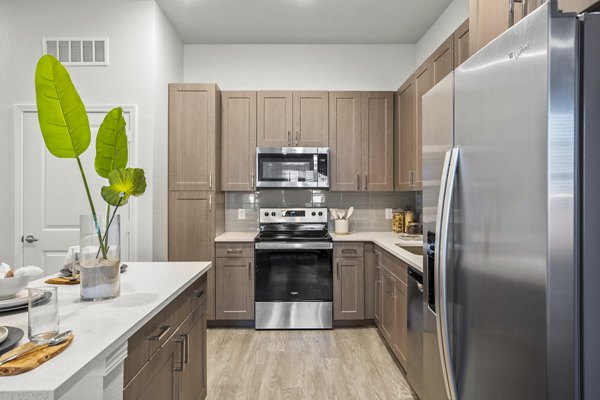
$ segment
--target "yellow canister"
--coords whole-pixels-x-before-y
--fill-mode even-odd
[[[404,231],[404,211],[398,210],[400,211],[395,211],[393,212],[392,221],[392,232],[395,233],[403,233]]]
[[[404,214],[404,219],[403,224],[404,222],[403,228],[403,232],[407,232],[408,230],[408,225],[413,222],[414,222],[414,211],[405,211]]]

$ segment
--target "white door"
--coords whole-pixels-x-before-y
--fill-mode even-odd
[[[79,245],[79,215],[91,215],[81,176],[75,159],[59,159],[50,154],[45,146],[40,130],[36,111],[24,111],[22,115],[22,131],[23,151],[21,156],[22,164],[22,265],[34,265],[42,267],[46,274],[54,273],[61,269],[68,247]],[[90,147],[80,156],[98,217],[106,215],[106,204],[102,199],[100,193],[101,187],[107,184],[107,180],[97,175],[94,168],[95,140],[98,129],[110,107],[96,111],[87,110],[92,134]],[[121,223],[121,257],[125,262],[129,256],[129,217],[130,211],[128,205],[119,208]],[[128,138],[131,138],[131,111],[124,110]],[[17,264],[20,256],[16,254]]]

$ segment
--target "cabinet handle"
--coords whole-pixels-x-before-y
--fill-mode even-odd
[[[212,173],[213,172],[209,173],[209,189],[212,189]]]
[[[357,185],[356,189],[359,190],[360,190],[360,174],[357,174]]]
[[[198,290],[194,291],[194,296],[196,299],[200,298],[204,295],[205,291],[202,289],[203,290]]]
[[[414,187],[415,177],[415,172],[416,171],[412,170],[410,171],[409,172],[409,184],[412,189]]]
[[[295,145],[298,146],[300,139],[300,133],[297,129],[296,134],[296,141]]]
[[[227,253],[242,253],[243,251],[243,249],[242,248],[238,248],[232,249],[234,248],[228,248],[227,251]]]
[[[357,254],[357,249],[348,248],[345,248],[341,249],[341,252],[344,253],[350,253]]]
[[[254,191],[255,187],[255,176],[253,172],[251,175],[251,187]]]
[[[185,335],[182,335],[184,339],[184,349],[185,347],[184,356],[184,364],[189,364],[189,335],[187,334],[183,334]]]
[[[377,254],[378,260],[378,267],[382,266],[381,265],[381,252],[379,251],[375,251],[376,256]]]
[[[365,183],[364,190],[366,191],[368,188],[368,175],[365,174]]]
[[[180,362],[179,360],[177,365],[174,367],[174,371],[179,372],[183,372],[185,369],[185,365],[184,361],[185,357],[185,343],[186,339],[185,339],[184,335],[180,335],[180,338],[175,340],[176,343],[181,344]]]
[[[171,329],[171,327],[167,325],[162,325],[159,327],[160,333],[157,335],[153,335],[149,337],[148,336],[148,340],[153,341],[161,341],[165,336]]]
[[[248,264],[248,278],[249,280],[253,279],[251,277],[251,261],[249,261]]]
[[[339,262],[336,262],[336,273],[338,281],[339,279],[339,270],[340,272],[339,266]]]
[[[212,212],[212,195],[209,195],[209,212]]]
[[[288,146],[290,146],[291,148],[292,144],[291,136],[291,132],[289,129],[288,131]]]
[[[390,285],[391,290],[391,294],[390,295],[393,300],[395,297],[394,283],[392,279],[390,279],[391,287]]]
[[[508,26],[511,27],[514,25],[514,6],[515,0],[509,0],[508,21]]]

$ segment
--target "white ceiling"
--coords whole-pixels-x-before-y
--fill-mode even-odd
[[[186,44],[371,44],[416,43],[452,0],[156,0]]]

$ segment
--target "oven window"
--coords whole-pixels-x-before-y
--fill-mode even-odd
[[[315,173],[314,156],[311,154],[259,154],[258,163],[258,180],[263,181],[280,182],[284,181],[297,182],[311,182],[316,181],[317,177]]]
[[[256,250],[255,254],[256,260],[256,277],[255,298],[257,302],[276,301],[333,301],[333,293],[332,254],[331,250],[303,250]]]

